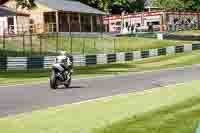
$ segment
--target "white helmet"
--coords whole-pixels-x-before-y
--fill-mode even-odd
[[[66,51],[60,51],[60,55],[63,56],[67,55],[66,54]]]

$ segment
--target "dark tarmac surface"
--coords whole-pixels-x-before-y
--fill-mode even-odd
[[[200,66],[196,65],[195,66],[184,68],[179,68],[171,70],[166,70],[153,72],[141,73],[130,73],[132,74],[113,76],[96,78],[76,80],[72,81],[72,87],[67,89],[62,88],[55,90],[50,89],[48,82],[46,83],[27,85],[10,86],[6,87],[0,87],[0,117],[5,117],[11,115],[15,115],[20,113],[29,112],[33,111],[61,105],[79,102],[98,98],[134,92],[143,91],[148,89],[181,83],[185,82],[189,82],[193,80],[200,80]]]

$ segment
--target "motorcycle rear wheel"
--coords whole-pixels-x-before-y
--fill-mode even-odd
[[[57,80],[56,80],[54,72],[52,72],[52,75],[50,79],[50,87],[53,89],[57,89],[58,85],[57,84]]]

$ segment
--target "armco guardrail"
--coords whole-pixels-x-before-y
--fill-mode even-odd
[[[191,41],[200,41],[200,36],[198,35],[180,35],[168,34],[158,33],[157,36],[158,39],[163,40],[176,40]]]
[[[172,46],[165,48],[153,49],[142,51],[136,51],[124,53],[125,52],[119,53],[106,54],[88,55],[74,55],[73,57],[74,65],[77,66],[88,66],[100,64],[108,64],[117,62],[118,63],[122,63],[127,61],[131,61],[139,59],[147,58],[152,57],[164,55],[169,55],[173,54],[186,52],[190,52],[194,50],[200,50],[200,44],[185,44],[187,45]],[[0,70],[2,71],[21,70],[43,69],[49,69],[54,61],[55,57],[51,56],[46,56],[48,57],[0,57]]]
[[[124,34],[118,33],[120,34],[115,34],[115,36],[120,37],[124,37],[122,36],[128,37],[126,36],[131,37],[136,37],[149,38],[157,38],[157,32],[137,32],[135,33],[130,33]]]

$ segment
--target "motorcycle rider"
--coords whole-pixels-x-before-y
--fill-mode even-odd
[[[68,54],[64,51],[60,51],[60,55],[56,57],[55,61],[56,63],[60,63],[60,65],[64,68],[64,72],[68,71],[68,72],[72,73],[73,71],[73,57],[69,54]]]

